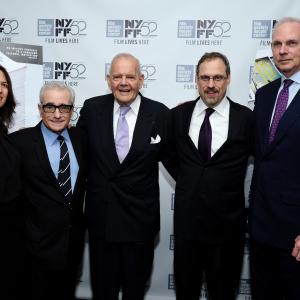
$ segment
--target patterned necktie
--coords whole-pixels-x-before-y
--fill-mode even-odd
[[[70,173],[70,161],[68,149],[63,136],[59,135],[57,139],[60,143],[60,159],[58,175],[57,179],[60,187],[62,191],[69,203],[71,202],[72,196],[71,176]]]
[[[211,125],[209,119],[210,116],[215,110],[211,108],[207,108],[206,111],[204,119],[200,129],[198,143],[198,150],[201,155],[205,161],[209,160],[211,156],[211,152],[212,132]]]
[[[288,101],[289,95],[289,87],[293,82],[293,80],[287,79],[285,80],[284,81],[284,86],[280,92],[276,103],[275,111],[273,117],[273,118],[269,132],[269,143],[270,143],[274,140],[277,128],[280,121],[286,109]]]
[[[122,162],[128,153],[129,149],[129,130],[127,121],[125,117],[126,113],[130,110],[130,106],[120,106],[120,114],[118,120],[117,128],[115,141],[116,149],[119,159],[120,162]]]

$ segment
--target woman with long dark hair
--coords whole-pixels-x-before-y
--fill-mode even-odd
[[[0,66],[0,129],[1,133],[7,134],[9,125],[11,124],[16,104],[12,88],[12,85],[10,77],[6,69],[1,65]]]
[[[11,124],[16,103],[13,93],[11,80],[8,73],[4,67],[0,65],[0,244],[0,299],[14,300],[17,299],[17,292],[20,288],[20,276],[22,269],[22,244],[21,240],[19,205],[21,186],[19,168],[19,156],[17,152],[10,143],[7,137],[8,129]]]

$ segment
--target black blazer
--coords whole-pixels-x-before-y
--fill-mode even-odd
[[[79,166],[79,170],[73,194],[73,197],[70,208],[66,203],[65,198],[59,187],[57,180],[51,168],[46,148],[39,123],[36,127],[24,129],[13,133],[9,136],[11,141],[15,145],[21,156],[21,173],[23,184],[23,196],[26,238],[31,255],[37,259],[40,263],[52,268],[65,268],[69,254],[80,259],[84,242],[84,226],[83,208],[86,178],[86,159],[84,134],[79,130],[75,128],[70,128],[69,133],[77,159]]]
[[[21,182],[20,175],[20,158],[18,153],[10,143],[5,134],[0,133],[0,227],[1,245],[0,249],[1,259],[5,261],[9,267],[12,267],[12,262],[9,258],[12,253],[16,251],[17,244],[21,231],[21,225],[19,213],[20,207]],[[3,265],[2,260],[0,265]]]
[[[18,153],[10,143],[6,135],[1,133],[0,134],[0,171],[0,212],[2,217],[3,217],[11,212],[15,211],[19,197],[21,189],[20,172],[20,158]],[[1,218],[0,222],[2,222],[3,218]]]
[[[197,240],[209,244],[218,243],[230,238],[237,232],[241,232],[245,230],[244,178],[251,147],[252,137],[252,113],[250,109],[229,100],[230,104],[228,138],[208,162],[204,161],[190,137],[189,132],[190,123],[193,111],[198,100],[187,102],[172,109],[172,118],[175,148],[177,154],[178,168],[175,195],[174,222],[174,229],[175,237],[182,239]]]
[[[279,88],[282,80],[278,79],[257,90],[255,100],[255,107],[254,111],[256,120],[255,131],[256,135],[254,172],[251,189],[250,208],[250,214],[249,218],[251,235],[258,241],[274,246],[286,249],[292,249],[294,245],[294,240],[300,233],[300,157],[299,153],[300,145],[300,90],[296,95],[280,121],[275,138],[271,144],[268,144],[269,127],[274,106]]]
[[[160,219],[159,198],[158,161],[166,162],[167,158],[165,148],[168,132],[169,110],[165,105],[141,96],[141,102],[134,131],[131,147],[128,154],[122,163],[119,162],[115,147],[113,128],[113,114],[114,98],[112,94],[87,99],[80,113],[80,117],[77,125],[85,130],[88,136],[90,164],[89,168],[86,209],[89,233],[108,241],[144,241],[153,238],[159,230]],[[151,138],[160,138],[159,143],[151,143]]]
[[[0,276],[0,283],[1,299],[19,299],[23,296],[18,292],[23,291],[22,284],[24,281],[23,275],[24,253],[24,244],[22,231],[23,225],[20,219],[20,200],[21,190],[20,167],[20,158],[18,153],[9,142],[6,135],[0,131],[0,235],[1,239],[0,254],[0,263],[1,267]]]

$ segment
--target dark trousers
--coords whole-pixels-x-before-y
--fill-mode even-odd
[[[75,300],[75,294],[77,286],[79,282],[79,275],[81,270],[84,245],[84,236],[83,231],[74,231],[71,232],[68,248],[68,254],[65,263],[58,266],[54,266],[46,260],[45,262],[39,260],[39,258],[28,254],[27,264],[28,262],[27,271],[28,269],[26,280],[28,281],[27,285],[29,290],[28,292],[29,296],[24,298],[32,300]]]
[[[76,288],[78,281],[78,271],[79,265],[75,266],[70,266],[64,269],[53,269],[50,267],[45,267],[37,261],[31,261],[30,271],[31,277],[24,279],[29,280],[28,284],[29,292],[29,296],[25,299],[36,300],[75,300],[75,294]]]
[[[199,300],[204,274],[205,278],[209,299],[216,300],[232,300],[236,299],[237,289],[238,289],[244,250],[244,236],[240,236],[235,239],[218,245],[205,245],[198,241],[192,241],[175,239],[174,264],[174,269],[176,292],[176,300]]]
[[[89,240],[90,258],[91,284],[92,288],[93,300],[118,300],[119,291],[122,290],[122,300],[143,300],[147,282],[151,274],[154,254],[154,240],[141,242],[107,242],[90,236]]]
[[[291,254],[292,249],[288,250],[281,249],[256,242],[256,241],[250,238],[250,264],[251,282],[252,300],[264,300],[268,299],[277,300],[300,300],[300,264]]]

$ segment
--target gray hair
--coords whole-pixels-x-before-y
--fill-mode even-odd
[[[40,90],[39,96],[40,104],[43,104],[44,99],[44,95],[46,91],[55,89],[63,91],[65,90],[69,92],[71,104],[74,105],[75,101],[75,92],[72,88],[68,86],[64,83],[59,81],[52,81],[44,84]]]
[[[272,34],[272,38],[274,34],[275,33],[279,26],[285,23],[298,23],[300,26],[300,20],[299,18],[291,17],[283,17],[282,19],[278,20],[275,24],[273,28]]]
[[[112,66],[114,62],[120,58],[122,58],[131,59],[135,61],[137,65],[137,73],[140,74],[141,74],[141,66],[139,61],[136,57],[129,53],[120,53],[116,55],[115,55],[112,60],[110,66],[109,70],[109,74],[107,75],[111,75],[112,71]]]

